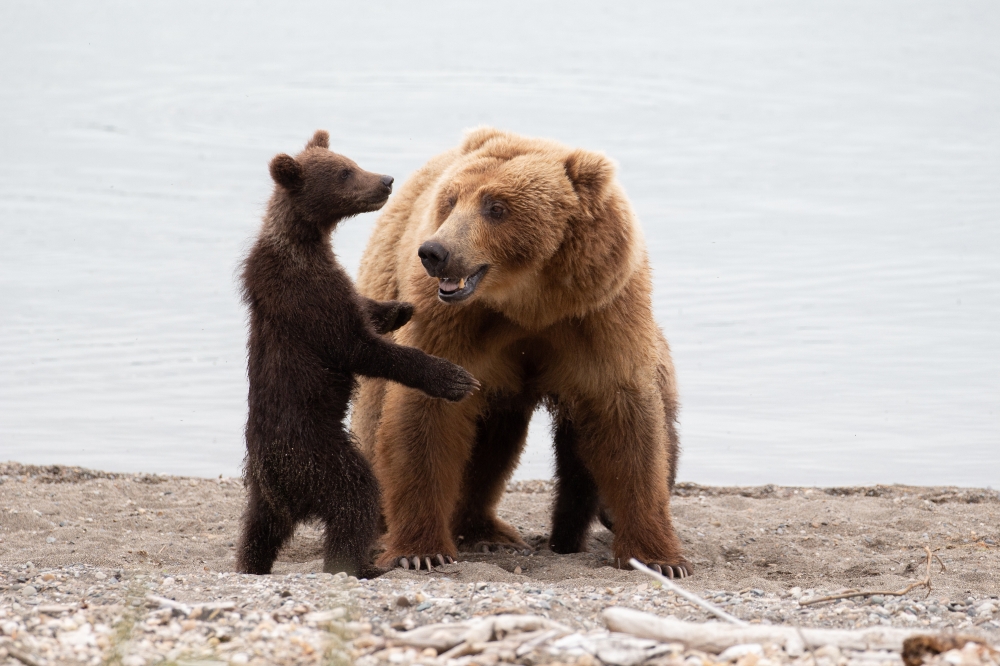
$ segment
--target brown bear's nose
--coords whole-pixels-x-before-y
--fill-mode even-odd
[[[391,191],[391,188],[394,181],[394,177],[387,175],[382,175],[380,179],[382,183],[385,187]]]
[[[449,254],[448,250],[440,243],[436,241],[427,241],[421,245],[418,251],[418,255],[428,274],[433,277],[438,277],[438,272],[444,268],[448,258]]]

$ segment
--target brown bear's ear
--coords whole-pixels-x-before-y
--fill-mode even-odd
[[[461,148],[463,154],[467,154],[479,149],[490,140],[504,134],[504,132],[495,128],[488,126],[481,126],[466,131],[464,139]]]
[[[324,130],[317,130],[313,136],[306,145],[306,148],[315,147],[329,149],[329,133]]]
[[[607,157],[599,153],[578,149],[569,154],[565,162],[565,171],[574,188],[578,195],[592,197],[598,195],[613,178],[615,171],[615,166]]]
[[[282,153],[274,157],[269,165],[270,173],[275,183],[289,191],[295,191],[302,187],[304,179],[302,166],[293,158],[286,154]]]

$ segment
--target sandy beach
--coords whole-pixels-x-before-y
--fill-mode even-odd
[[[388,660],[385,635],[431,623],[502,613],[533,613],[581,632],[603,630],[602,610],[619,605],[690,620],[708,620],[707,613],[653,584],[640,573],[609,567],[611,533],[595,525],[588,553],[560,557],[546,549],[551,483],[513,482],[502,503],[501,516],[516,525],[535,550],[530,555],[462,553],[461,561],[430,573],[394,570],[373,581],[321,574],[320,531],[305,525],[282,553],[272,576],[256,577],[231,573],[244,491],[240,480],[109,473],[70,467],[41,467],[7,463],[0,465],[0,620],[9,653],[17,644],[55,662],[69,643],[59,637],[90,627],[75,654],[86,663],[146,664],[196,653],[233,663],[290,663],[331,658],[331,636],[342,658]],[[966,488],[883,486],[842,488],[716,487],[680,484],[673,500],[675,522],[697,572],[681,584],[749,622],[824,627],[896,626],[974,632],[994,639],[1000,635],[1000,533],[997,526],[1000,492]],[[802,607],[798,601],[845,589],[898,590],[924,577],[927,545],[941,560],[932,567],[932,592],[918,588],[905,597],[880,596]],[[186,614],[183,627],[149,595],[178,601],[190,608],[215,604],[214,621],[232,624],[220,638]],[[264,639],[260,631],[270,624],[316,635]],[[166,643],[142,637],[162,625]],[[333,620],[342,633],[329,631]]]

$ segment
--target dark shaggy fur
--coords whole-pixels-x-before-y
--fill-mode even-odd
[[[379,336],[408,322],[414,308],[398,301],[378,302],[360,296],[333,254],[329,233],[342,218],[381,208],[391,192],[392,178],[363,171],[351,160],[328,150],[328,135],[320,130],[295,159],[282,153],[273,159],[269,168],[276,185],[258,240],[246,260],[242,277],[243,298],[250,310],[249,353],[249,386],[245,473],[248,496],[236,566],[244,573],[269,574],[280,547],[290,538],[297,523],[315,518],[325,523],[324,571],[361,573],[370,567],[369,550],[378,533],[379,489],[368,461],[360,454],[343,425],[357,374],[388,379],[448,400],[459,401],[478,385],[461,367],[413,348],[397,345]]]

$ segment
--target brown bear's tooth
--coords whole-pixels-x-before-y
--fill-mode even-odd
[[[459,289],[463,289],[465,285],[466,281],[465,278],[461,278],[459,281]]]

